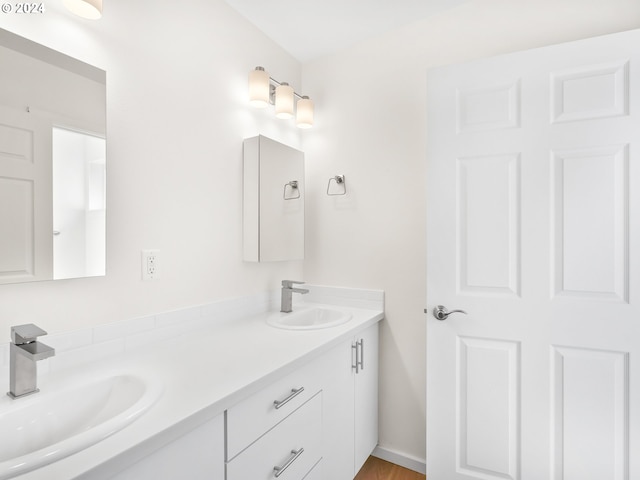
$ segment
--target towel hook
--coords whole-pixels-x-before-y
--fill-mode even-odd
[[[347,190],[346,189],[346,180],[345,175],[336,175],[336,176],[329,178],[328,184],[327,187],[327,195],[332,196],[334,196],[345,195]],[[343,189],[342,193],[330,193],[331,185],[332,182],[335,182],[336,185],[342,185],[342,189]]]
[[[283,195],[283,199],[286,200],[291,200],[295,199],[300,198],[300,191],[298,187],[298,181],[296,180],[292,180],[284,185]],[[291,194],[293,194],[293,192],[297,192],[297,196],[287,196],[287,187],[289,186],[291,190]]]

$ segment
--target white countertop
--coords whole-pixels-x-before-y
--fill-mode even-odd
[[[256,315],[240,320],[212,320],[211,326],[167,340],[144,346],[137,351],[43,376],[39,385],[42,391],[55,387],[56,382],[68,383],[99,375],[129,373],[163,382],[164,391],[158,400],[146,413],[122,430],[86,449],[54,463],[16,477],[22,480],[41,480],[82,478],[96,480],[109,477],[108,472],[114,473],[108,466],[114,462],[121,466],[131,464],[160,447],[221,413],[241,400],[327,351],[383,318],[384,311],[340,306],[339,308],[352,314],[352,319],[343,325],[317,330],[288,330],[271,327],[265,321],[267,314]]]

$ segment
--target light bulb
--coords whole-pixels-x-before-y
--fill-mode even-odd
[[[269,104],[269,97],[270,91],[269,74],[265,71],[263,67],[258,66],[249,73],[249,101],[251,105],[257,108],[266,108]]]
[[[285,82],[283,82],[280,86],[276,87],[275,96],[275,114],[277,118],[284,119],[288,119],[293,117],[294,103],[294,89]]]
[[[102,15],[102,0],[63,0],[63,3],[66,8],[73,13],[81,17],[88,19],[99,19]]]
[[[296,117],[296,123],[299,128],[310,128],[313,126],[314,104],[312,100],[310,100],[308,96],[304,96],[297,102]]]

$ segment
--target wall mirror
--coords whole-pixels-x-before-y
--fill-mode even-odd
[[[104,71],[0,28],[0,179],[0,284],[72,278],[106,275],[106,75]]]
[[[243,148],[243,165],[244,187],[243,191],[244,253],[244,261],[260,262],[304,259],[304,209],[305,197],[304,174],[304,153],[300,151],[261,135],[244,140]]]

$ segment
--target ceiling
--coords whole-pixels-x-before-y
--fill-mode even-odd
[[[267,0],[224,0],[231,6],[302,63],[334,52],[385,32],[463,3],[469,0]]]

